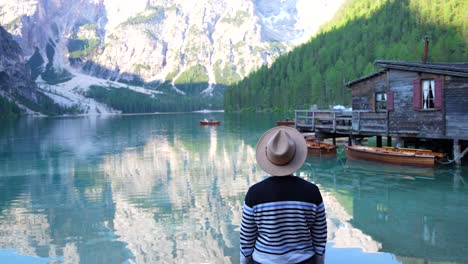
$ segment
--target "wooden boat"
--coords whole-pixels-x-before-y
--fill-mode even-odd
[[[286,119],[282,121],[278,121],[277,124],[277,126],[293,126],[295,125],[295,121],[293,120]]]
[[[321,142],[317,142],[314,140],[307,140],[306,142],[309,154],[318,155],[336,155],[336,146],[332,144]]]
[[[207,120],[205,119],[200,121],[200,125],[220,125],[221,122],[216,120],[211,120],[213,119]]]
[[[344,168],[348,171],[367,177],[367,176],[371,177],[380,176],[387,178],[391,178],[413,180],[417,178],[431,179],[435,179],[434,174],[434,169],[430,167],[401,166],[396,166],[391,164],[371,162],[370,161],[360,160],[347,159],[345,163]]]
[[[350,146],[346,145],[346,151],[347,157],[350,159],[363,160],[375,162],[379,162],[400,165],[413,166],[430,167],[434,167],[436,158],[437,160],[445,156],[445,154],[431,151],[432,150],[427,150],[404,148],[398,148],[386,147],[382,148],[365,146],[356,146],[358,145]]]

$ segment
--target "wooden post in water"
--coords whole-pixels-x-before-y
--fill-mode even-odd
[[[462,176],[461,178],[461,173],[460,168],[457,168],[454,173],[453,182],[453,188],[454,190],[458,190],[461,186],[462,187],[464,182]]]
[[[453,144],[453,158],[459,158],[460,154],[461,154],[459,141],[458,139],[454,139]],[[457,167],[460,167],[461,165],[461,159],[457,159],[455,162]]]
[[[382,147],[382,136],[377,136],[376,139],[376,146],[378,147]]]

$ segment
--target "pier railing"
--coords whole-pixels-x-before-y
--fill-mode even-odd
[[[318,131],[330,133],[345,134],[363,134],[367,133],[380,134],[388,134],[388,116],[386,112],[356,111],[326,110],[295,110],[295,125],[297,129],[308,131]]]

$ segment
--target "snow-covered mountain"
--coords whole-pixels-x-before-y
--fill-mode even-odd
[[[43,89],[45,84],[53,86],[69,82],[78,76],[89,75],[103,79],[139,85],[146,84],[157,90],[166,87],[184,96],[192,86],[187,84],[196,83],[202,85],[201,93],[211,95],[219,85],[227,85],[240,79],[261,65],[273,62],[275,58],[311,37],[321,25],[332,17],[345,0],[212,0],[206,1],[180,0],[0,0],[0,24],[8,30],[19,44],[30,63],[34,77],[38,76],[39,84]],[[85,84],[81,89],[88,89]],[[82,96],[82,92],[75,95]]]

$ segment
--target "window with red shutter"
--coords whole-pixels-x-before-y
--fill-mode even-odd
[[[442,99],[443,93],[442,89],[443,85],[443,79],[426,79],[420,80],[418,79],[413,81],[413,106],[414,110],[440,110],[443,104]]]
[[[421,80],[419,79],[417,79],[413,81],[413,109],[417,111],[419,111],[421,108]]]
[[[435,109],[435,100],[436,96],[435,83],[434,79],[425,79],[421,81],[421,109],[426,110],[431,110]]]

